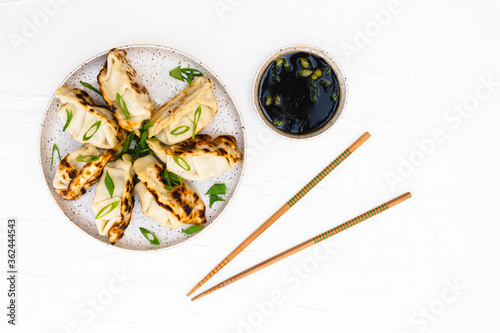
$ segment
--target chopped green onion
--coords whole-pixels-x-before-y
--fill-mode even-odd
[[[140,140],[139,144],[142,149],[143,147],[143,149],[147,147],[146,141],[147,139],[147,131],[143,131],[140,136]]]
[[[182,231],[186,234],[191,234],[199,231],[203,229],[203,227],[199,225],[194,225]]]
[[[318,86],[316,85],[316,81],[314,80],[310,77],[308,77],[307,80],[308,80],[308,84],[313,87],[314,87]]]
[[[67,117],[66,123],[65,124],[63,128],[63,131],[65,131],[69,125],[72,119],[73,115],[73,111],[71,110],[66,109]]]
[[[132,140],[135,134],[133,133],[135,132],[130,132],[127,136],[125,140],[123,145],[123,149],[122,151],[123,153],[127,153],[129,151]]]
[[[98,89],[94,87],[90,84],[86,82],[80,81],[80,84],[85,87],[93,91],[102,96],[102,94]]]
[[[318,103],[318,100],[316,95],[314,94],[313,93],[310,97],[312,102],[317,103]]]
[[[54,144],[52,148],[51,160],[50,169],[51,171],[53,167],[54,153],[56,150],[58,155],[60,162],[61,160],[61,158],[59,150],[56,144]]]
[[[152,121],[149,122],[144,124],[142,129],[145,130],[146,130],[153,126],[154,124],[154,122]]]
[[[265,105],[268,106],[272,104],[272,99],[273,101],[272,95],[268,94],[267,96],[266,94],[265,101]]]
[[[272,104],[272,96],[268,94],[267,96],[266,94],[265,101],[265,105],[268,106]]]
[[[299,58],[299,61],[302,67],[308,69],[306,68],[310,68],[310,64],[308,60],[305,58]]]
[[[325,88],[325,89],[331,85],[332,83],[328,80],[323,78],[319,80],[319,84]]]
[[[83,162],[88,163],[98,161],[100,157],[98,156],[100,155],[81,155],[83,156],[79,156],[74,159],[78,162]]]
[[[171,135],[178,135],[186,133],[190,128],[189,126],[179,126],[170,132]]]
[[[146,229],[141,227],[139,227],[140,230],[142,234],[151,244],[156,245],[160,245],[160,241],[158,239],[153,233]]]
[[[276,61],[276,65],[279,67],[283,64],[283,60],[285,59],[281,58],[278,58]]]
[[[334,91],[334,94],[333,92],[332,97],[334,102],[337,101],[337,100],[339,96],[337,92],[338,91]]]
[[[279,107],[280,105],[280,97],[279,96],[275,96],[275,105]]]
[[[316,69],[311,77],[312,80],[316,80],[317,79],[323,75],[322,71],[318,68],[319,69]]]
[[[173,159],[178,166],[187,171],[190,171],[191,169],[191,168],[187,162],[186,161],[186,160],[181,157],[175,156],[174,155]],[[182,162],[182,163],[180,162],[181,160]]]
[[[168,186],[165,186],[164,189],[169,190],[175,189],[174,188],[174,186],[170,186],[172,185]]]
[[[114,183],[111,177],[108,172],[107,170],[106,173],[104,181],[106,187],[110,195],[110,197],[113,197],[113,195],[115,187]]]
[[[277,126],[282,126],[283,125],[283,121],[281,120],[277,120],[272,123]]]
[[[120,108],[124,115],[126,119],[131,119],[130,113],[129,113],[127,105],[122,96],[118,93],[116,93],[116,101],[119,108]]]
[[[310,87],[310,90],[314,95],[319,96],[320,94],[319,88],[315,87]]]
[[[179,66],[175,68],[169,72],[171,76],[179,80],[184,81],[184,78],[181,71],[180,64]]]
[[[311,75],[313,72],[311,70],[307,69],[303,69],[299,71],[298,74],[303,77],[307,77]]]
[[[84,135],[83,137],[83,141],[87,141],[91,139],[99,129],[102,121],[97,121],[90,127]],[[94,127],[96,129],[91,133],[93,134],[88,135],[89,133]]]
[[[327,75],[330,74],[331,68],[328,66],[324,66],[322,69],[322,70],[326,76]]]
[[[285,58],[284,61],[284,69],[287,71],[291,71],[291,67],[287,60]]]
[[[180,177],[173,173],[168,172],[168,171],[166,168],[164,171],[164,177],[166,181],[168,186],[166,187],[173,186],[171,187],[180,186],[183,184],[183,180]]]
[[[201,110],[201,105],[199,105],[195,112],[193,119],[193,130],[192,139],[194,139],[196,133],[196,129],[200,118],[201,116],[202,108]]]
[[[214,203],[218,201],[226,201],[218,196],[219,195],[212,194],[210,196],[210,203],[209,207],[211,208]]]
[[[181,68],[179,62],[179,66],[170,71],[170,75],[175,78],[182,81],[187,81],[190,86],[192,82],[195,77],[199,77],[204,75],[199,70],[191,68]]]
[[[95,219],[99,219],[110,213],[112,211],[120,204],[120,201],[116,201],[107,205],[100,210],[96,216]],[[105,214],[104,212],[109,208],[110,208]]]
[[[221,183],[217,184],[214,184],[206,193],[206,195],[216,194],[226,194],[226,188],[225,184]]]

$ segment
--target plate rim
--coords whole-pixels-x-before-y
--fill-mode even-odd
[[[203,65],[209,72],[212,77],[216,78],[223,88],[234,105],[242,125],[241,129],[243,133],[243,154],[241,164],[241,174],[236,185],[233,195],[228,199],[225,207],[215,219],[201,231],[191,236],[185,240],[173,245],[157,249],[132,249],[114,246],[89,234],[70,219],[57,202],[46,180],[46,176],[43,169],[42,158],[42,134],[49,109],[55,98],[55,89],[46,106],[40,123],[38,145],[38,158],[39,170],[46,185],[45,188],[55,204],[64,217],[78,230],[96,242],[105,246],[127,252],[136,253],[153,253],[165,251],[179,247],[200,236],[212,227],[227,211],[233,200],[237,195],[244,177],[246,168],[247,142],[247,134],[243,116],[237,103],[232,93],[223,81],[204,62],[193,56],[187,53],[171,47],[157,44],[127,44],[122,46],[112,47],[117,49],[144,48],[156,48],[174,52],[189,58],[193,61]],[[68,79],[89,62],[108,53],[112,48],[101,52],[85,60],[71,71],[59,84],[56,89],[62,86]]]

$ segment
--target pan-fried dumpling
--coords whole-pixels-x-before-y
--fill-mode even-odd
[[[212,137],[208,135],[196,135],[194,139],[189,139],[180,143],[170,146],[163,145],[157,140],[147,140],[149,146],[158,157],[161,160],[166,164],[167,170],[185,179],[194,180],[204,180],[213,177],[229,170],[235,165],[241,161],[241,155],[237,147],[236,141],[234,137],[227,135],[216,137]]]
[[[175,187],[171,190],[164,189],[167,185],[164,176],[164,166],[151,155],[137,159],[133,165],[134,170],[141,182],[135,185],[135,189],[139,196],[142,210],[145,215],[154,219],[161,225],[165,227],[174,229],[185,224],[201,224],[206,222],[205,209],[205,205],[197,193],[192,188],[185,184]]]
[[[120,126],[129,132],[134,131],[138,136],[142,122],[151,118],[151,112],[154,108],[150,96],[141,79],[125,58],[126,52],[122,50],[112,49],[109,53],[102,69],[98,76],[98,80],[103,98],[106,102],[113,110]],[[125,115],[122,110],[120,101],[117,101],[117,94],[119,94],[123,100],[128,111],[129,115]]]
[[[171,100],[153,112],[152,116],[153,126],[148,129],[148,138],[155,136],[163,143],[170,145],[181,142],[192,137],[194,124],[197,119],[195,134],[207,126],[218,111],[217,101],[212,90],[212,84],[208,78],[202,76],[192,81],[191,85],[187,87]]]
[[[103,170],[100,180],[96,188],[96,194],[92,204],[92,207],[96,216],[96,223],[99,234],[103,236],[107,236],[111,244],[115,244],[123,236],[124,232],[130,221],[134,202],[133,195],[133,182],[132,157],[128,154],[124,154],[121,159],[108,163]]]
[[[66,125],[69,117],[71,117],[66,129],[77,142],[84,143],[89,143],[97,148],[108,149],[113,148],[118,144],[125,139],[125,133],[118,125],[111,111],[105,107],[97,106],[89,95],[83,90],[70,86],[66,86],[57,89],[55,96],[60,99],[59,108],[57,114],[64,126]]]
[[[85,193],[88,188],[97,182],[105,165],[114,155],[116,151],[109,149],[102,153],[95,147],[89,144],[85,144],[75,150],[64,157],[61,161],[56,172],[53,183],[56,193],[66,200],[75,200],[79,198]],[[83,159],[83,162],[80,162],[76,159]]]

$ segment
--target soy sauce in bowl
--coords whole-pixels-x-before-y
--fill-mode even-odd
[[[260,81],[258,94],[259,104],[263,114],[272,125],[279,130],[294,135],[303,135],[312,133],[319,130],[329,122],[335,114],[339,104],[341,91],[338,79],[330,65],[321,57],[312,53],[299,51],[284,54],[272,61],[263,73]]]

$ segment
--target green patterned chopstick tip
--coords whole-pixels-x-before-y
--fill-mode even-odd
[[[385,203],[369,211],[350,220],[340,225],[321,234],[313,238],[314,242],[318,243],[334,235],[355,225],[388,209],[387,203],[386,205]]]
[[[314,178],[307,184],[294,196],[286,203],[291,207],[295,204],[311,190],[332,171],[352,153],[347,149],[339,156],[326,167]]]

